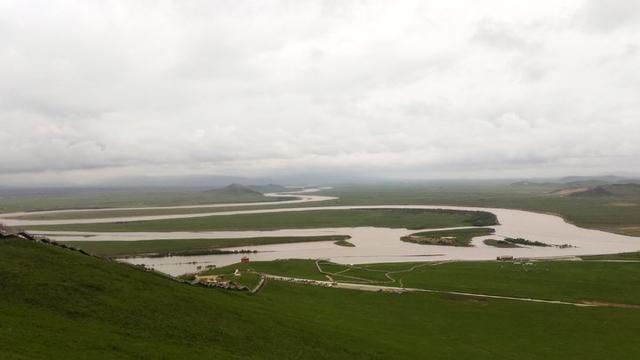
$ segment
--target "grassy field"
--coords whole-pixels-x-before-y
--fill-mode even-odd
[[[506,241],[502,240],[491,239],[487,239],[482,242],[486,245],[501,248],[518,248],[521,247],[511,242]]]
[[[63,189],[0,191],[0,212],[8,212],[63,209],[88,209],[118,207],[171,206],[178,205],[192,205],[216,203],[257,202],[284,200],[292,199],[288,197],[276,198],[253,193],[226,193],[222,191],[205,191],[205,189],[195,188],[182,189],[178,188],[140,188],[128,189]],[[59,213],[55,216],[64,216]]]
[[[538,261],[530,265],[517,264],[509,262],[481,261],[474,262],[466,262],[426,263],[395,263],[352,265],[345,265],[321,262],[321,270],[332,275],[339,275],[336,280],[348,282],[365,282],[383,285],[408,287],[461,292],[467,292],[519,297],[529,297],[553,300],[576,301],[594,301],[630,304],[640,304],[640,263],[612,263],[581,261]],[[251,269],[257,271],[276,275],[306,278],[320,280],[327,277],[318,270],[313,260],[284,260],[276,262],[254,262],[247,264],[236,264],[214,270],[221,273],[238,268],[245,271]],[[384,274],[388,273],[396,281],[390,281]],[[355,281],[346,277],[357,277],[362,280]]]
[[[395,185],[366,186],[365,185],[341,186],[321,194],[339,196],[338,204],[362,205],[379,204],[425,204],[513,208],[560,215],[568,221],[582,227],[597,229],[633,236],[640,236],[640,191],[633,189],[622,191],[612,190],[611,195],[599,197],[561,196],[553,192],[562,187],[558,184],[537,184],[517,186],[501,185],[441,185]]]
[[[16,219],[37,220],[52,220],[83,219],[110,218],[119,217],[144,216],[183,214],[196,214],[210,212],[217,212],[247,210],[268,209],[300,206],[295,204],[284,205],[276,204],[270,205],[259,205],[247,207],[231,206],[227,206],[203,208],[160,209],[134,210],[116,210],[94,211],[69,212],[42,214],[34,212],[27,215],[12,217]],[[276,198],[269,198],[276,202]],[[287,198],[278,198],[282,200]]]
[[[127,232],[144,231],[195,231],[218,230],[269,230],[293,228],[355,227],[362,226],[371,226],[416,229],[479,225],[494,225],[497,221],[493,214],[481,212],[437,210],[397,209],[359,209],[357,210],[325,210],[254,214],[215,216],[181,219],[174,219],[117,223],[76,224],[68,225],[31,226],[30,229],[67,230],[72,231],[123,231]]]
[[[465,246],[471,246],[471,242],[474,237],[484,236],[492,234],[496,231],[491,228],[473,228],[469,229],[460,229],[440,231],[429,231],[414,233],[401,238],[402,241],[425,245]]]
[[[640,311],[635,309],[587,308],[411,293],[399,295],[331,289],[270,281],[260,293],[253,295],[184,285],[155,274],[61,249],[19,240],[0,241],[0,354],[6,359],[95,358],[202,358],[354,359],[423,358],[427,353],[430,359],[470,358],[479,359],[600,359],[604,358],[635,359],[640,352],[640,344],[635,337],[640,330]]]
[[[598,301],[631,304],[640,304],[640,263],[608,263],[569,261],[541,261],[528,265],[505,262],[457,262],[433,266],[420,267],[402,277],[403,284],[408,287],[428,288],[453,291],[474,292],[523,297],[536,297],[546,299],[574,301]]]
[[[599,255],[581,256],[582,259],[587,260],[635,260],[640,261],[640,252],[630,252],[626,253],[612,254],[603,255]]]
[[[128,241],[78,241],[60,242],[67,245],[82,249],[90,253],[102,256],[113,257],[118,257],[155,254],[165,254],[186,251],[214,249],[233,247],[303,242],[324,241],[338,241],[347,239],[349,236],[336,235],[334,236],[285,237],[230,238],[228,239],[198,239],[154,240]]]

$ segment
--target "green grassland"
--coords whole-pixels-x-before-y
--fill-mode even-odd
[[[303,242],[326,241],[336,241],[348,239],[350,236],[337,235],[333,236],[284,237],[229,238],[225,239],[183,239],[151,240],[129,241],[77,241],[59,242],[70,246],[81,249],[96,255],[111,257],[119,257],[156,254],[164,254],[188,251],[218,249],[222,248],[248,246],[277,244]]]
[[[636,359],[640,351],[636,335],[640,330],[640,313],[637,309],[593,308],[413,293],[393,294],[350,291],[269,281],[261,292],[255,295],[184,285],[155,274],[59,248],[18,240],[0,240],[0,354],[6,359],[95,358],[175,358],[382,359],[411,359],[428,357],[432,359],[470,358],[479,359]]]
[[[146,231],[195,231],[218,230],[270,230],[292,228],[356,227],[361,226],[369,226],[416,229],[479,225],[477,226],[492,225],[498,223],[495,215],[486,212],[464,211],[408,209],[357,209],[355,210],[322,210],[214,216],[180,219],[173,219],[116,223],[77,224],[63,225],[31,226],[30,229],[38,229],[80,231],[123,231],[127,232]]]
[[[355,247],[355,244],[344,239],[343,240],[339,240],[334,242],[335,245],[346,247]]]
[[[491,261],[487,262],[456,262],[434,266],[426,266],[418,268],[402,277],[405,287],[428,288],[451,291],[476,292],[519,297],[534,297],[555,300],[578,301],[595,301],[631,304],[640,304],[640,263],[614,263],[567,261],[543,261],[535,262],[531,265]]]
[[[521,247],[517,245],[511,242],[510,242],[503,240],[489,239],[487,239],[482,242],[486,245],[501,248],[518,248]]]
[[[297,204],[281,205],[276,203],[271,205],[257,205],[248,207],[240,206],[224,206],[218,207],[196,208],[162,209],[126,210],[114,210],[92,211],[72,212],[50,213],[45,213],[33,212],[26,215],[11,217],[16,219],[37,220],[52,220],[83,219],[110,218],[121,217],[146,216],[188,214],[199,214],[203,213],[248,210],[268,209],[288,207],[295,207]],[[268,198],[274,201],[287,198]]]
[[[625,253],[611,254],[601,255],[597,255],[581,256],[582,259],[587,260],[627,260],[640,261],[640,252],[629,252]]]
[[[425,245],[465,246],[471,246],[471,242],[474,237],[484,236],[492,234],[496,231],[491,228],[472,228],[468,229],[458,229],[439,231],[429,231],[414,233],[407,236],[403,236],[400,240],[408,242]]]
[[[313,260],[282,260],[275,262],[254,262],[247,264],[236,264],[213,270],[215,272],[224,273],[237,268],[244,271],[251,269],[257,272],[319,280],[326,279],[326,272],[338,281],[353,282],[365,282],[374,284],[448,291],[477,293],[506,296],[538,298],[550,300],[573,301],[593,301],[640,305],[640,263],[612,263],[581,261],[537,261],[530,265],[507,262],[483,261],[400,263],[348,265],[320,262],[321,273]],[[361,278],[356,281],[345,276]],[[385,273],[395,280],[391,282]]]
[[[219,191],[204,191],[200,189],[187,189],[171,188],[163,189],[142,188],[138,189],[88,189],[58,190],[22,192],[11,193],[7,192],[0,194],[0,212],[8,212],[63,209],[89,209],[119,207],[174,206],[179,205],[192,205],[222,203],[255,202],[266,202],[291,199],[291,197],[267,197],[261,194],[249,192],[243,193]],[[55,214],[60,217],[63,214]]]
[[[633,186],[620,186],[612,185],[607,188],[610,194],[606,196],[561,196],[556,191],[564,187],[559,184],[506,185],[502,184],[490,185],[402,185],[394,184],[392,185],[365,185],[341,186],[321,193],[340,197],[336,204],[362,205],[379,204],[424,204],[512,208],[560,215],[568,221],[582,227],[596,229],[634,236],[640,236],[640,188]]]

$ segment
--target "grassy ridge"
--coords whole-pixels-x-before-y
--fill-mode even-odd
[[[479,225],[492,225],[498,223],[495,215],[485,212],[438,210],[406,209],[357,209],[355,210],[324,210],[253,214],[214,216],[194,218],[128,222],[124,223],[110,223],[32,226],[31,229],[67,230],[74,231],[179,231],[234,230],[270,230],[292,228],[355,227],[362,226],[371,226],[416,229]]]
[[[228,239],[194,239],[160,240],[122,241],[79,241],[59,242],[71,246],[82,249],[90,253],[102,256],[114,257],[129,256],[145,254],[162,254],[187,251],[213,249],[247,246],[302,242],[325,241],[332,241],[343,240],[350,237],[337,234],[336,236],[283,237],[230,238]]]
[[[4,358],[175,358],[382,359],[408,359],[423,358],[427,352],[431,359],[471,358],[478,359],[600,359],[604,358],[633,359],[640,351],[640,344],[635,338],[640,329],[640,312],[633,309],[589,308],[492,300],[484,300],[414,293],[398,295],[330,289],[270,281],[257,296],[187,286],[150,273],[57,248],[16,240],[0,242],[0,352]]]

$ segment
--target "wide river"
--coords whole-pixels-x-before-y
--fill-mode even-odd
[[[490,260],[502,255],[512,255],[516,257],[547,258],[624,252],[640,250],[640,238],[581,228],[566,222],[558,216],[511,209],[421,205],[382,205],[378,206],[336,206],[209,212],[194,214],[162,215],[70,220],[32,220],[12,218],[29,214],[42,214],[43,212],[0,214],[0,222],[27,227],[31,225],[88,223],[149,220],[242,214],[325,210],[376,209],[439,209],[485,211],[495,213],[501,225],[491,226],[497,230],[495,235],[473,238],[472,247],[459,247],[420,245],[401,241],[400,237],[416,232],[415,230],[369,227],[345,228],[293,229],[267,231],[218,231],[184,232],[92,232],[46,231],[47,236],[60,241],[93,241],[114,240],[123,241],[171,239],[218,238],[237,238],[275,236],[349,235],[355,247],[338,246],[329,241],[242,247],[259,251],[248,256],[253,260],[269,260],[295,258],[308,259],[325,259],[344,264],[416,261],[467,260]],[[172,275],[176,275],[195,271],[198,266],[214,265],[222,266],[240,262],[241,254],[180,257],[120,259],[135,264],[142,264]],[[519,237],[555,245],[568,244],[574,246],[569,248],[546,247],[496,248],[485,245],[482,240],[489,238],[499,239],[504,237]],[[295,201],[299,203],[335,199],[331,197],[307,195],[308,190]],[[200,205],[196,207],[248,206],[272,204],[272,203]],[[294,196],[294,193],[280,193],[269,196]],[[75,211],[79,212],[83,210],[55,210],[47,213]],[[172,208],[188,208],[191,206],[181,206]],[[226,248],[233,251],[242,248]],[[287,202],[279,201],[274,204],[282,204]]]

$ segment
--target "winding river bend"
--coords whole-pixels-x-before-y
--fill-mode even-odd
[[[472,247],[457,247],[414,244],[400,241],[400,237],[416,232],[415,230],[369,227],[345,228],[291,229],[268,231],[141,232],[88,232],[46,231],[47,236],[60,241],[100,241],[109,240],[126,241],[168,239],[230,238],[335,235],[349,235],[355,247],[340,247],[330,241],[250,246],[259,252],[250,256],[252,260],[269,260],[293,258],[313,259],[324,258],[338,263],[349,264],[384,262],[462,260],[490,260],[502,255],[512,255],[518,257],[545,258],[614,253],[640,250],[640,238],[581,228],[566,222],[558,216],[511,209],[423,205],[380,205],[376,206],[329,206],[242,210],[188,214],[177,214],[88,219],[38,220],[17,217],[45,212],[0,214],[0,221],[8,225],[20,226],[89,223],[103,223],[127,221],[153,220],[263,213],[328,210],[373,209],[436,209],[486,211],[496,215],[501,225],[491,226],[497,230],[495,235],[473,238]],[[212,265],[222,266],[239,262],[241,254],[120,259],[127,262],[146,265],[168,274],[175,275],[195,271],[197,266]],[[273,193],[268,196],[296,196],[295,200],[253,203],[163,207],[103,209],[102,210],[133,210],[224,207],[235,206],[251,206],[293,203],[304,203],[331,200],[336,197],[310,195],[312,188],[300,193]],[[545,247],[497,248],[488,246],[483,243],[484,238],[520,237],[555,245],[570,244],[570,248]],[[91,210],[54,210],[45,213],[97,211]],[[224,250],[237,250],[232,247]]]

